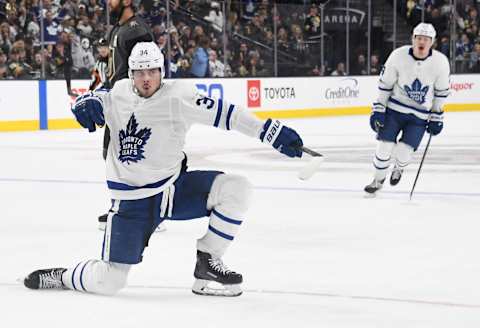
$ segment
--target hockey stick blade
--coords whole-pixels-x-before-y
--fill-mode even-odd
[[[304,147],[301,147],[302,152],[309,154],[312,158],[309,163],[299,170],[298,174],[298,178],[302,180],[306,180],[313,176],[314,173],[318,170],[322,163],[324,158],[323,155],[306,147],[302,146]]]

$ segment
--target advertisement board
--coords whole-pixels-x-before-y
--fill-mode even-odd
[[[224,98],[230,102],[254,112],[261,118],[270,117],[286,118],[337,115],[368,114],[371,106],[377,95],[377,76],[350,76],[346,77],[269,78],[189,79],[193,87],[211,97]],[[68,95],[65,80],[52,81],[1,81],[0,94],[0,131],[75,128],[79,127],[74,119],[70,108],[74,101],[74,97]],[[480,91],[480,75],[476,74],[452,75],[450,87],[451,92],[445,107],[446,111],[463,111],[480,110],[480,102],[478,98]],[[73,80],[72,91],[80,95],[88,91],[89,80]]]
[[[0,92],[0,121],[27,120],[39,120],[39,90],[38,81],[9,81],[1,83]]]

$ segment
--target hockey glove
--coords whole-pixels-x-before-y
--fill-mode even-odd
[[[302,152],[301,147],[303,146],[303,142],[301,138],[296,131],[290,128],[285,126],[278,120],[272,121],[272,119],[268,119],[265,123],[262,131],[260,135],[260,140],[263,142],[271,145],[281,153],[286,155],[290,157],[302,157]]]
[[[434,136],[438,135],[442,130],[443,128],[443,122],[439,121],[430,121],[427,125],[427,132]]]
[[[76,119],[81,126],[88,129],[90,133],[96,131],[96,125],[103,126],[105,122],[103,111],[103,103],[100,97],[97,96],[91,92],[90,92],[76,98],[75,103],[72,107],[72,111]]]
[[[385,121],[385,112],[386,110],[384,105],[380,103],[374,103],[372,109],[372,113],[370,117],[370,125],[373,131],[378,133],[380,129],[384,127]]]

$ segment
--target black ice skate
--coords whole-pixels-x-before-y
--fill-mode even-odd
[[[390,185],[394,186],[398,184],[402,176],[403,170],[404,169],[401,169],[396,166],[395,166],[390,177]]]
[[[366,186],[364,189],[368,194],[374,195],[378,190],[382,189],[385,179],[381,180],[378,180],[374,179],[373,182]]]
[[[24,280],[24,284],[27,288],[32,289],[66,289],[61,279],[62,275],[67,269],[63,268],[53,268],[51,269],[44,269],[35,271],[29,274]]]
[[[208,253],[197,251],[197,260],[194,275],[196,280],[192,288],[192,292],[199,295],[220,296],[238,296],[242,294],[241,285],[243,279],[241,274],[229,270],[223,263],[221,259],[213,257]],[[212,288],[207,285],[212,282],[220,284],[222,288]]]

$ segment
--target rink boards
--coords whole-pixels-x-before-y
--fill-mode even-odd
[[[368,114],[372,103],[377,95],[377,76],[351,76],[345,77],[272,78],[250,79],[190,79],[198,89],[210,96],[223,98],[254,112],[260,117],[292,118]],[[67,95],[65,80],[42,81],[1,81],[0,94],[0,131],[20,131],[77,128],[80,126],[74,120],[70,110],[74,98]],[[478,98],[480,87],[480,75],[472,74],[468,75],[451,75],[451,94],[447,102],[446,111],[480,111],[480,102]],[[72,91],[80,95],[88,90],[89,80],[73,80]]]

